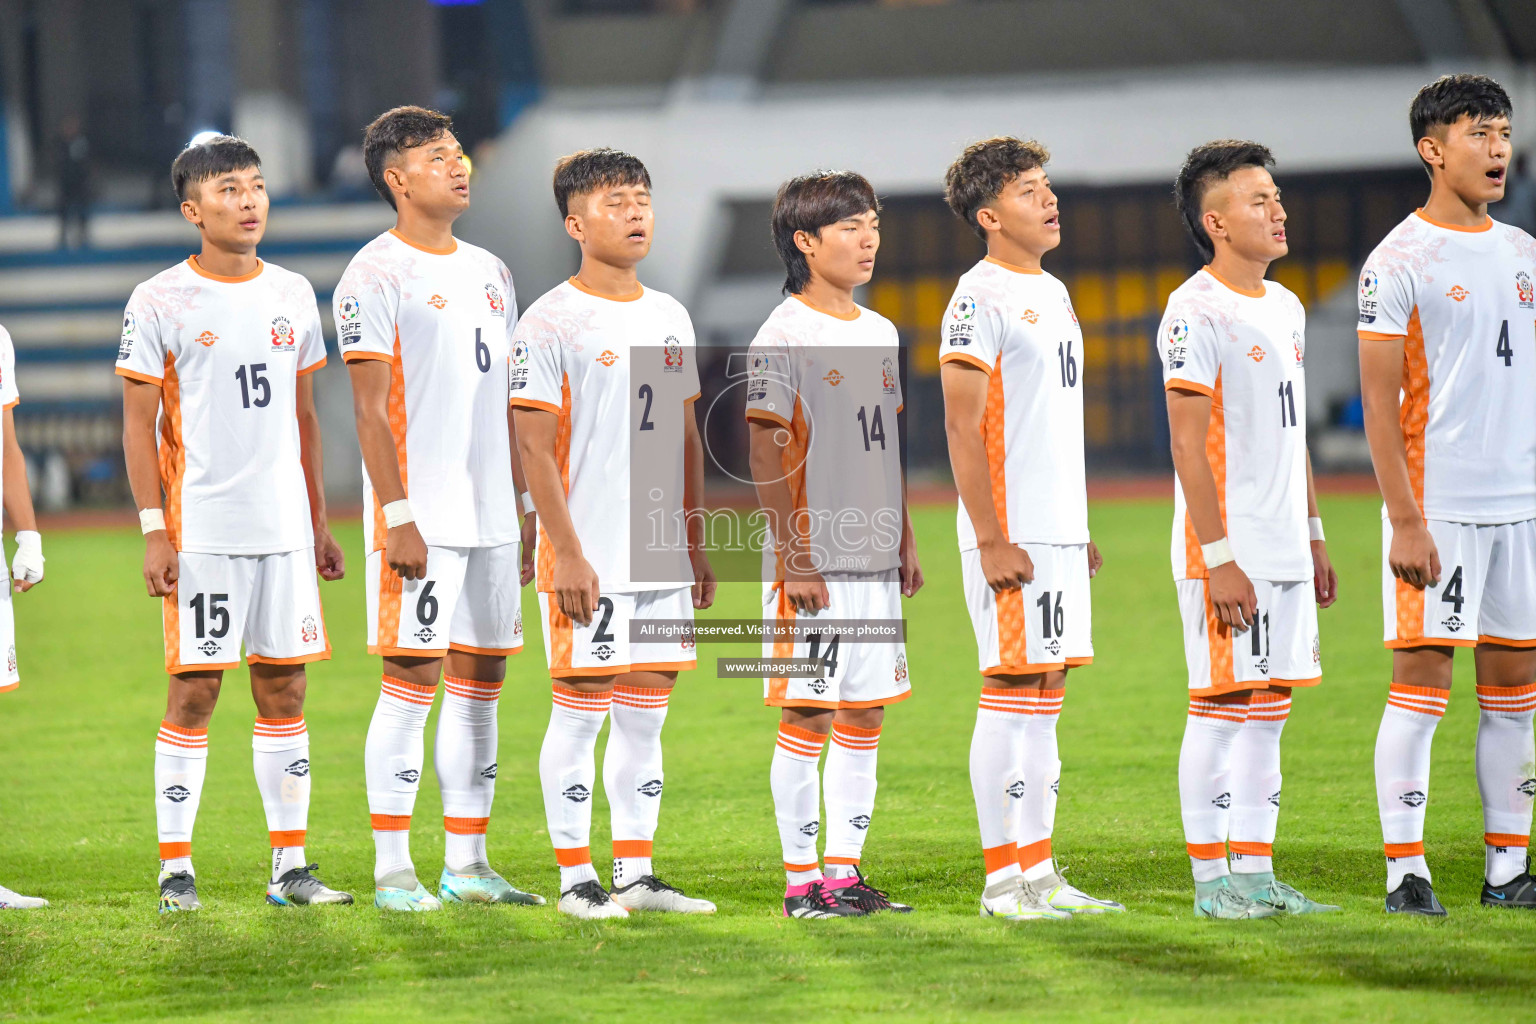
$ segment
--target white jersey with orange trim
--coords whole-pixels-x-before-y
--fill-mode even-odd
[[[0,599],[0,652],[4,652],[5,662],[0,668],[0,692],[5,692],[20,686],[15,643],[15,632],[10,587],[6,585]],[[4,327],[0,327],[0,408],[7,410],[14,408],[20,401],[16,380],[15,367],[15,352],[11,337]],[[3,486],[0,486],[0,503],[3,503]]]
[[[0,325],[0,409],[10,410],[20,402],[15,371],[15,351],[12,338],[4,327]],[[0,502],[3,502],[3,480],[0,480]]]
[[[1536,518],[1536,294],[1536,239],[1518,228],[1488,220],[1482,229],[1463,229],[1430,221],[1418,210],[1395,227],[1368,257],[1359,282],[1359,333],[1363,341],[1405,338],[1401,421],[1414,493],[1427,520],[1497,525]]]
[[[806,539],[821,572],[876,573],[899,567],[902,530],[902,463],[897,415],[904,408],[898,369],[900,336],[889,319],[858,305],[849,317],[828,313],[792,295],[775,308],[749,347],[746,417],[787,427],[792,436],[782,455],[795,508],[806,510]],[[771,562],[765,572],[778,575]]]
[[[1205,267],[1171,294],[1157,337],[1166,388],[1195,391],[1213,398],[1205,452],[1216,482],[1222,520],[1237,564],[1251,578],[1277,582],[1313,579],[1308,523],[1305,376],[1305,312],[1297,296],[1272,280],[1257,292],[1242,291],[1224,283]],[[1208,573],[1177,476],[1171,557],[1175,580],[1206,578]]]
[[[543,295],[525,311],[514,335],[510,374],[503,391],[514,407],[541,409],[558,415],[557,452],[573,526],[604,594],[667,590],[693,585],[683,515],[685,415],[700,392],[693,327],[685,308],[668,294],[639,286],[632,296],[618,300],[589,291],[572,278]],[[552,590],[555,556],[541,525],[537,557],[537,590]]]
[[[275,554],[312,546],[313,537],[296,410],[297,378],[321,368],[326,357],[315,293],[306,278],[265,261],[243,278],[218,277],[201,270],[194,256],[135,287],[124,315],[116,373],[160,386],[159,455],[168,537],[178,551],[236,555]]]
[[[1013,543],[1082,544],[1089,542],[1083,436],[1083,335],[1064,284],[1050,273],[1014,267],[987,256],[960,277],[941,329],[940,362],[963,361],[984,370],[990,378],[982,429],[988,456],[993,501],[1007,540]],[[962,499],[958,507],[957,530],[961,551],[977,548],[974,526]]]
[[[389,416],[402,478],[417,527],[428,546],[493,547],[519,540],[521,518],[516,507],[505,399],[505,375],[517,316],[511,274],[497,256],[459,239],[447,250],[431,250],[410,242],[391,229],[372,240],[354,257],[336,287],[332,306],[343,360],[377,359],[393,365]],[[387,533],[381,506],[364,469],[365,527],[368,551],[381,550]]]

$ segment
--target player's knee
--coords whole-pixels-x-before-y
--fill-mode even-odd
[[[783,707],[781,711],[781,722],[823,735],[830,733],[834,716],[834,710],[811,707]]]
[[[865,708],[843,708],[836,711],[833,717],[837,723],[844,725],[862,729],[877,729],[882,726],[884,714],[884,706]]]
[[[222,677],[220,673],[190,673],[172,676],[168,694],[167,717],[174,724],[196,728],[204,727],[214,711],[221,689]]]

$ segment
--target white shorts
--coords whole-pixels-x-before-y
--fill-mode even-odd
[[[1423,646],[1473,646],[1488,643],[1527,648],[1536,647],[1536,519],[1501,525],[1481,525],[1426,521],[1441,562],[1440,585],[1420,591],[1393,577],[1388,559],[1392,535],[1390,520],[1382,520],[1382,576],[1385,644],[1389,649]]]
[[[425,578],[411,581],[402,580],[384,561],[384,551],[372,551],[366,559],[368,652],[389,657],[443,657],[450,649],[475,654],[506,656],[520,651],[523,645],[521,605],[521,544],[516,541],[492,547],[429,547]]]
[[[262,556],[180,552],[177,590],[163,599],[163,623],[166,670],[172,674],[237,668],[243,641],[248,663],[299,664],[330,658],[331,651],[324,623],[318,587],[313,547]]]
[[[8,573],[0,572],[0,586],[3,586],[4,594],[0,598],[0,649],[5,651],[5,663],[0,675],[0,693],[16,689],[20,681],[15,641],[15,633],[11,577]]]
[[[1176,581],[1183,627],[1189,690],[1192,695],[1209,696],[1272,685],[1290,687],[1318,685],[1322,675],[1316,598],[1312,581],[1275,582],[1251,579],[1257,598],[1257,620],[1251,628],[1237,635],[1217,618],[1205,578]]]
[[[765,705],[835,709],[878,707],[908,699],[911,688],[904,642],[855,642],[840,634],[811,634],[804,640],[764,641],[763,657],[779,658],[822,659],[826,672],[821,677],[764,678]],[[764,623],[779,621],[807,626],[818,621],[897,622],[902,618],[900,583],[898,569],[872,573],[828,574],[825,578],[831,604],[813,617],[797,613],[773,583],[763,585]]]
[[[578,625],[562,613],[550,593],[538,593],[547,663],[553,678],[603,676],[642,671],[666,672],[693,669],[696,664],[696,645],[692,635],[647,641],[631,640],[631,623],[653,620],[693,620],[694,612],[690,587],[624,593],[601,594],[591,622],[587,626]]]
[[[1090,664],[1093,659],[1090,582],[1086,545],[1057,545],[1026,543],[1017,545],[1029,555],[1036,571],[1032,582],[1017,590],[995,593],[985,580],[979,549],[961,551],[963,588],[978,646],[980,671],[985,676],[1034,674]]]

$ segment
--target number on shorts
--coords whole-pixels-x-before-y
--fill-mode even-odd
[[[198,592],[189,603],[195,614],[195,627],[196,637],[200,639],[205,637],[222,638],[228,633],[230,622],[228,610],[221,605],[229,599],[229,594],[217,594],[206,595]],[[208,619],[212,619],[216,624],[211,631],[206,628]]]
[[[431,593],[436,581],[429,581],[425,582],[418,600],[416,613],[418,621],[424,625],[430,625],[434,623],[439,611],[439,602]]]
[[[1062,603],[1063,591],[1054,592],[1054,604],[1052,596],[1053,592],[1045,591],[1036,603],[1041,608],[1042,634],[1043,638],[1048,639],[1061,636],[1064,630],[1064,608]]]
[[[834,677],[838,664],[838,653],[841,635],[834,633],[831,637],[824,656],[820,652],[821,638],[821,633],[808,635],[809,652],[808,656],[811,661],[822,661],[825,672],[825,677]]]
[[[601,616],[592,637],[592,642],[613,642],[615,638],[608,630],[614,610],[614,605],[612,599],[607,597],[599,597],[598,606]]]
[[[1250,630],[1251,634],[1251,653],[1253,657],[1268,657],[1270,653],[1270,621],[1268,611],[1257,617]],[[1262,629],[1262,639],[1260,634]]]
[[[1454,612],[1459,615],[1462,611],[1465,600],[1463,592],[1463,570],[1461,566],[1457,566],[1448,581],[1442,593],[1441,599],[1442,603],[1452,603],[1454,607]]]

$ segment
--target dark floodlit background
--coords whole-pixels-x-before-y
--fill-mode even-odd
[[[771,197],[783,177],[819,167],[848,167],[868,175],[885,199],[883,251],[863,301],[896,322],[905,346],[910,464],[915,478],[947,481],[937,383],[937,327],[955,278],[981,254],[978,243],[942,206],[942,171],[965,143],[1000,132],[1038,137],[1053,150],[1052,174],[1062,200],[1064,243],[1046,265],[1069,284],[1084,329],[1089,471],[1102,475],[1166,469],[1166,437],[1151,339],[1164,298],[1197,264],[1170,205],[1170,183],[1185,150],[1212,137],[1251,136],[1274,149],[1290,219],[1291,254],[1272,273],[1305,301],[1309,317],[1309,424],[1319,469],[1368,469],[1359,416],[1353,334],[1354,284],[1362,256],[1426,193],[1405,120],[1417,87],[1444,70],[1479,70],[1498,76],[1514,98],[1517,170],[1495,216],[1536,230],[1536,190],[1529,158],[1536,132],[1536,2],[1522,0],[1291,0],[1283,4],[1190,0],[460,0],[0,0],[0,321],[15,337],[22,402],[15,417],[43,507],[114,506],[128,501],[120,453],[119,383],[112,373],[121,308],[133,286],[196,249],[196,233],[178,214],[166,171],[177,151],[201,131],[237,132],[257,146],[275,202],[262,256],[309,276],[329,316],[330,292],[352,252],[393,220],[366,182],[360,128],[389,105],[419,103],[449,111],[474,162],[473,203],[459,234],[498,253],[513,269],[521,307],[572,271],[577,260],[549,197],[548,172],[560,154],[598,144],[629,149],[647,162],[655,180],[658,238],[641,278],[684,301],[706,346],[707,392],[724,387],[725,352],[745,344],[778,298],[781,275],[766,234]],[[330,489],[338,503],[358,502],[359,475],[346,374],[335,359],[318,378]]]

